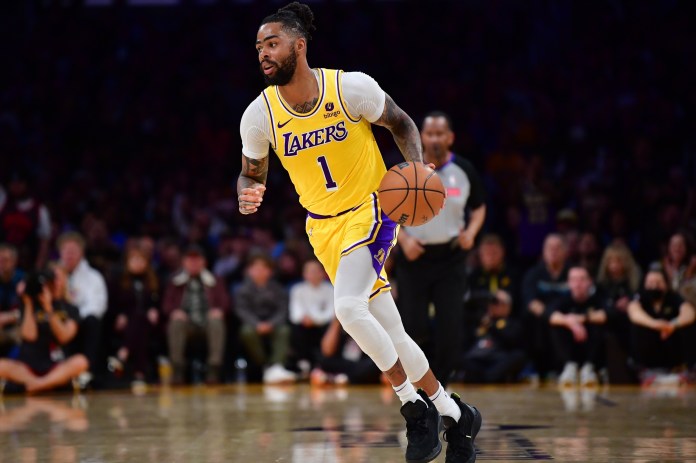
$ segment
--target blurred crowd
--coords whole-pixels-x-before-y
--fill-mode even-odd
[[[379,375],[332,320],[328,283],[322,282],[304,232],[305,212],[298,206],[294,189],[276,159],[272,159],[265,205],[253,216],[238,215],[235,188],[241,144],[237,129],[243,109],[263,87],[252,46],[259,21],[274,8],[258,3],[154,8],[86,8],[21,2],[0,7],[0,63],[0,311],[2,355],[0,374],[26,355],[40,363],[26,389],[49,387],[35,376],[55,374],[55,363],[72,361],[64,374],[98,385],[124,381],[155,381],[162,373],[174,381],[295,380],[309,375],[314,382],[379,381]],[[454,122],[455,150],[475,165],[486,181],[488,218],[475,252],[470,253],[464,341],[459,380],[506,381],[530,378],[595,381],[589,371],[626,380],[651,380],[650,371],[693,365],[695,349],[689,338],[696,269],[696,185],[694,59],[696,52],[688,2],[613,1],[602,8],[564,0],[553,2],[443,2],[425,9],[420,2],[346,2],[313,4],[318,28],[309,47],[310,65],[363,71],[373,76],[419,125],[424,114],[436,108],[449,112]],[[61,317],[45,317],[46,346],[64,345],[63,353],[23,353],[17,342],[27,338],[26,305],[38,314],[58,301],[77,310],[60,309]],[[388,166],[401,158],[386,130],[374,130]],[[45,283],[55,295],[25,294],[28,281]],[[495,359],[500,345],[507,356]]]

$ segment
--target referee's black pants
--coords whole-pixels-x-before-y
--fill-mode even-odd
[[[425,246],[425,253],[414,261],[407,261],[403,255],[398,256],[396,267],[396,277],[398,293],[398,306],[406,331],[424,350],[429,360],[431,368],[442,384],[446,385],[455,368],[462,349],[463,323],[463,300],[466,289],[465,252],[455,243],[449,244]],[[429,317],[429,306],[431,302],[435,308],[435,316],[432,321]]]

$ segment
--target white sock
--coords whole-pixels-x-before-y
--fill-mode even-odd
[[[439,389],[433,395],[429,397],[441,415],[452,417],[457,423],[461,416],[461,410],[454,400],[448,395],[440,383],[439,383]]]
[[[403,405],[409,402],[415,402],[418,400],[425,402],[417,393],[415,389],[412,384],[407,379],[404,383],[399,386],[392,386],[394,390],[400,399]]]

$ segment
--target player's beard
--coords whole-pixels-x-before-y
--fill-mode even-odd
[[[273,76],[269,75],[263,75],[266,85],[273,85],[282,86],[289,83],[294,75],[297,65],[297,59],[294,44],[288,57],[279,63],[271,61],[267,61],[276,66],[275,74]],[[261,71],[263,74],[263,69],[261,67]]]

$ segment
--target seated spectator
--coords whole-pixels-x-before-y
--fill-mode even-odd
[[[217,254],[217,258],[212,270],[215,275],[223,280],[228,288],[234,282],[241,281],[243,273],[243,265],[244,255],[239,252],[237,242],[238,244],[239,238],[227,233],[221,237],[218,245]]]
[[[51,235],[51,221],[49,212],[47,207],[35,198],[31,188],[29,175],[25,171],[17,170],[12,173],[8,183],[6,199],[0,203],[0,242],[5,242],[13,245],[17,251],[19,262],[19,267],[25,270],[42,268],[46,264],[49,251],[49,242]]]
[[[53,389],[68,383],[89,368],[87,358],[80,353],[66,358],[60,346],[65,346],[74,338],[78,331],[79,315],[78,309],[68,302],[67,275],[61,267],[53,265],[52,270],[34,273],[26,279],[26,283],[19,284],[22,302],[22,319],[20,325],[22,342],[17,360],[0,359],[0,380],[6,380],[22,386],[31,393]]]
[[[90,215],[87,215],[82,222],[81,227],[85,240],[86,258],[92,267],[94,268],[107,278],[112,278],[114,273],[120,262],[121,256],[121,252],[117,245],[112,241],[105,221]]]
[[[605,250],[600,263],[597,279],[598,288],[606,298],[605,304],[609,314],[608,327],[615,336],[623,349],[627,352],[630,344],[630,323],[627,312],[628,306],[634,295],[639,289],[641,277],[641,270],[635,261],[631,252],[624,244],[618,242],[608,246]]]
[[[322,265],[316,260],[308,260],[303,267],[303,277],[304,281],[293,286],[290,291],[289,308],[291,327],[291,338],[290,342],[293,359],[308,365],[307,372],[316,361],[320,348],[321,340],[329,324],[334,317],[334,307],[333,302],[334,298],[333,287],[327,279]]]
[[[184,383],[186,367],[186,348],[193,339],[202,339],[207,341],[207,365],[206,382],[211,385],[219,382],[226,340],[226,331],[225,316],[229,309],[229,298],[223,283],[206,268],[206,259],[202,248],[195,244],[188,247],[183,258],[183,269],[171,279],[164,296],[162,308],[169,321],[167,332],[168,336],[170,358],[173,372],[172,380],[175,385]]]
[[[181,249],[174,239],[165,238],[158,243],[158,259],[156,271],[159,282],[169,282],[173,276],[180,272],[182,263]]]
[[[604,300],[597,292],[588,270],[584,267],[576,266],[571,268],[568,273],[568,285],[570,293],[549,306],[548,312],[553,350],[563,367],[562,373],[559,377],[559,384],[565,386],[571,386],[576,384],[578,380],[578,366],[581,366],[579,379],[582,386],[592,386],[598,383],[595,368],[603,363],[604,327],[607,321],[607,313],[604,307]]]
[[[492,234],[487,234],[482,237],[478,250],[480,266],[474,269],[468,279],[470,287],[470,293],[465,305],[465,339],[464,346],[467,348],[473,345],[475,336],[475,330],[483,316],[487,313],[491,294],[495,294],[499,290],[504,290],[512,299],[511,310],[515,311],[515,300],[518,296],[520,282],[518,273],[505,262],[506,253],[503,242],[499,236]]]
[[[16,250],[13,246],[6,244],[0,244],[0,357],[6,356],[12,348],[19,344],[20,340],[19,331],[19,321],[21,314],[19,310],[19,296],[16,289],[24,274],[21,270],[17,269],[17,254]]]
[[[671,235],[665,255],[662,260],[662,265],[668,279],[668,285],[671,290],[677,292],[681,290],[683,284],[696,276],[696,256],[691,245],[688,235],[682,232]]]
[[[275,279],[282,285],[287,288],[288,288],[302,281],[303,277],[303,272],[301,262],[295,252],[285,249],[276,257],[276,266]]]
[[[314,386],[321,386],[329,384],[343,385],[348,384],[375,384],[380,382],[382,373],[370,358],[364,354],[357,344],[342,328],[338,320],[334,318],[325,333],[321,341],[321,353],[317,365],[310,374],[310,383]]]
[[[58,237],[57,244],[60,255],[61,266],[66,270],[69,276],[69,290],[72,303],[76,305],[80,312],[80,324],[77,337],[75,341],[75,349],[86,356],[89,362],[89,371],[79,379],[83,386],[91,382],[95,374],[101,371],[103,365],[101,348],[102,330],[102,319],[106,311],[108,298],[106,284],[102,275],[96,270],[90,266],[85,258],[85,242],[81,235],[75,232],[67,232]]]
[[[474,346],[463,354],[462,365],[465,381],[473,383],[497,383],[514,381],[524,366],[526,358],[523,348],[523,329],[521,321],[512,316],[512,299],[509,293],[500,289],[491,294],[489,292],[487,312],[480,322],[476,332],[476,337]]]
[[[590,275],[596,275],[599,263],[601,250],[596,234],[589,232],[583,232],[579,238],[577,259],[573,264],[586,268]]]
[[[136,383],[144,382],[147,374],[152,373],[150,348],[159,336],[159,325],[160,319],[159,306],[160,302],[159,291],[159,282],[146,253],[135,245],[127,249],[124,270],[116,279],[111,286],[110,310],[115,316],[114,331],[118,338],[118,347],[116,358],[132,376]]]
[[[653,264],[645,276],[643,289],[629,305],[628,312],[632,325],[631,329],[632,343],[632,356],[641,372],[644,381],[650,381],[654,376],[654,370],[668,371],[679,367],[684,363],[686,356],[687,328],[694,323],[695,315],[694,306],[684,300],[676,293],[670,289],[667,276],[661,266]]]
[[[525,274],[522,292],[522,297],[526,310],[537,317],[541,317],[544,313],[547,305],[568,293],[567,279],[568,269],[566,261],[565,245],[560,235],[550,233],[544,241],[542,260]]]
[[[291,382],[295,380],[295,374],[284,367],[287,357],[289,344],[290,328],[287,322],[288,312],[288,293],[273,277],[273,262],[264,255],[256,255],[250,259],[246,271],[246,279],[236,290],[236,312],[241,320],[240,338],[248,356],[256,366],[264,369],[263,378],[264,383],[276,383]],[[270,344],[270,349],[265,345]]]
[[[522,314],[527,334],[527,348],[537,374],[543,377],[553,369],[553,359],[549,354],[551,347],[548,323],[543,317],[548,307],[568,294],[567,280],[568,270],[566,255],[566,246],[562,237],[557,234],[549,234],[544,241],[541,261],[526,272],[523,280],[521,292],[522,306]]]

